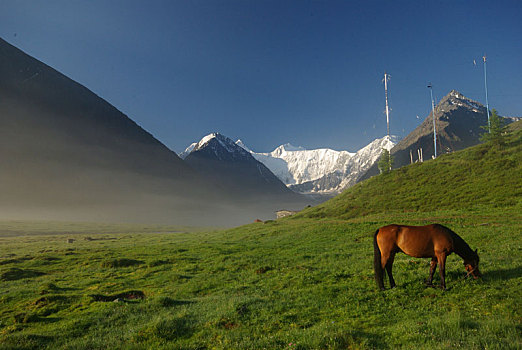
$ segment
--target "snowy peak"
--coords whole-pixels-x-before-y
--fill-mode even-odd
[[[336,170],[343,167],[343,163],[354,154],[346,151],[337,151],[327,148],[311,150],[307,150],[302,147],[296,147],[288,143],[279,146],[271,152],[267,153],[261,153],[251,152],[256,159],[264,164],[282,181],[287,185],[292,185],[316,179],[322,177],[325,173]]]
[[[441,99],[437,106],[436,110],[436,114],[447,111],[452,108],[456,108],[461,107],[476,113],[486,112],[485,106],[478,102],[468,98],[459,92],[455,90],[451,90],[446,96]]]
[[[215,132],[203,137],[199,142],[191,144],[180,156],[181,158],[185,159],[190,155],[196,152],[201,153],[208,153],[218,160],[235,160],[247,158],[247,159],[252,158],[249,152],[229,138],[219,133]]]
[[[194,150],[196,150],[200,149],[210,142],[212,140],[216,138],[219,134],[217,133],[212,133],[203,137],[196,145]]]
[[[359,177],[363,175],[379,158],[384,148],[390,150],[396,143],[398,138],[395,136],[387,136],[375,140],[352,155],[346,162],[343,167],[336,170],[325,173],[321,178],[311,181],[305,182],[299,185],[291,186],[291,188],[298,192],[321,193],[329,193],[333,194],[338,193],[349,187],[354,185]]]
[[[235,152],[239,150],[234,142],[229,138],[219,133],[215,132],[205,136],[198,142],[193,151],[199,150],[205,147],[214,142],[218,143],[228,151],[231,152]]]
[[[373,141],[369,144],[356,152],[355,157],[359,157],[375,153],[378,152],[380,156],[382,149],[387,149],[389,152],[398,141],[398,137],[393,135],[389,136],[385,136],[382,138],[377,139]]]
[[[302,146],[296,147],[294,146],[289,143],[287,143],[277,147],[275,150],[271,152],[271,155],[275,157],[280,157],[284,155],[284,154],[288,152],[305,151],[305,150]]]
[[[353,184],[357,178],[377,160],[381,153],[383,148],[390,149],[396,144],[398,138],[385,136],[372,142],[355,153],[344,151],[338,151],[326,148],[307,150],[302,147],[296,147],[290,144],[282,144],[270,153],[258,153],[250,151],[253,156],[273,172],[285,184],[298,192],[307,193],[311,192],[318,193],[330,193],[339,192],[347,186]],[[248,150],[248,147],[241,143],[244,148]]]

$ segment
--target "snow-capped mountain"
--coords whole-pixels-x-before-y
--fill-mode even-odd
[[[396,144],[396,138],[386,136],[371,143],[354,154],[347,151],[338,151],[326,148],[310,150],[286,144],[280,146],[270,153],[257,153],[252,151],[239,140],[236,143],[252,154],[255,158],[266,166],[282,181],[296,192],[305,193],[337,193],[354,184],[358,177],[362,175],[379,157],[383,148],[390,149]]]
[[[375,140],[357,152],[345,163],[343,168],[327,173],[321,178],[296,185],[290,186],[294,191],[304,193],[329,193],[334,194],[339,193],[345,189],[354,185],[359,177],[363,175],[380,157],[383,149],[390,150],[398,140],[395,136],[387,136]]]
[[[196,170],[200,172],[210,179],[216,184],[227,189],[232,190],[241,196],[282,196],[286,199],[297,199],[301,200],[300,196],[292,191],[262,163],[255,159],[250,152],[239,146],[231,139],[219,133],[211,133],[200,140],[199,142],[191,144],[184,153],[188,153],[184,158],[186,163]]]
[[[188,153],[183,158],[187,160],[189,156],[193,157],[196,153],[201,154],[210,152],[211,156],[206,158],[212,158],[213,160],[228,161],[234,160],[238,161],[253,161],[250,153],[243,148],[239,146],[229,138],[217,132],[204,136],[199,142],[191,144],[182,154]]]
[[[301,147],[296,147],[288,143],[278,147],[270,153],[258,153],[250,151],[255,158],[264,164],[287,185],[295,185],[299,184],[320,178],[326,174],[343,168],[346,163],[354,154],[346,151],[337,151],[325,148],[324,149],[306,150]]]

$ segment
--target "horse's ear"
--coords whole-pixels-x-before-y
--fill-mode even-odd
[[[475,253],[478,254],[478,249],[477,250],[476,248]]]

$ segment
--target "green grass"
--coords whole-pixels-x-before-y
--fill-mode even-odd
[[[60,223],[0,222],[0,349],[405,349],[520,349],[522,345],[522,275],[521,154],[519,133],[511,137],[504,150],[489,150],[483,145],[374,178],[351,189],[329,202],[290,218],[244,226],[228,230],[186,232],[175,227]],[[449,256],[446,269],[448,291],[426,287],[423,282],[428,275],[429,260],[411,258],[400,253],[396,258],[394,272],[397,288],[379,293],[373,277],[373,234],[378,227],[391,223],[423,224],[436,221],[451,228],[479,251],[483,278],[479,280],[466,279],[462,260],[456,255]]]

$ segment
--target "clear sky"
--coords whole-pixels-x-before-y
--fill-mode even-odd
[[[386,70],[390,74],[389,97],[391,112],[391,132],[402,137],[414,129],[429,113],[431,106],[427,82],[431,81],[437,101],[453,89],[485,104],[482,56],[487,55],[489,102],[501,115],[522,116],[522,1],[483,0],[423,1],[192,0],[108,0],[0,0],[0,37],[87,87],[116,107],[176,152],[210,132],[217,131],[234,139],[240,138],[254,151],[269,151],[286,142],[312,149],[324,147],[354,151],[386,133],[383,75]]]

